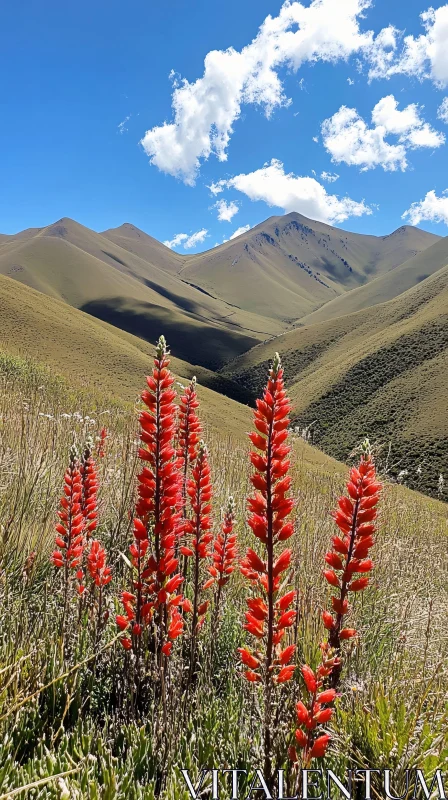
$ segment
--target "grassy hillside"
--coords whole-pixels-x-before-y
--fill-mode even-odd
[[[40,230],[27,231],[0,243],[0,273],[9,276],[50,296],[55,297],[149,341],[156,339],[160,330],[164,329],[180,357],[200,361],[202,365],[215,368],[257,342],[279,331],[279,326],[274,322],[230,306],[224,302],[183,282],[180,278],[145,260],[71,220],[63,220]],[[171,255],[170,251],[159,243],[159,249]]]
[[[314,221],[296,213],[276,217],[272,217],[246,233],[210,251],[186,259],[181,272],[181,276],[230,302],[252,311],[284,321],[296,321],[317,308],[391,270],[437,241],[439,237],[410,226],[404,226],[388,236],[379,237],[356,234]]]
[[[394,474],[407,470],[406,480],[412,486],[436,493],[439,473],[448,474],[448,423],[446,409],[448,386],[448,266],[395,299],[354,314],[291,331],[244,354],[225,368],[225,372],[255,395],[259,391],[267,365],[276,349],[282,356],[290,392],[295,406],[295,421],[300,427],[313,424],[314,440],[336,458],[345,459],[358,440],[366,435],[386,448],[392,444],[389,466]]]
[[[394,298],[416,285],[448,264],[448,237],[439,240],[419,254],[401,264],[392,271],[378,277],[367,284],[333,300],[316,311],[302,318],[301,324],[308,325],[350,314]]]
[[[67,305],[8,278],[0,275],[0,349],[7,354],[30,357],[67,379],[74,388],[86,387],[103,395],[133,402],[144,387],[144,377],[148,372],[153,351],[153,345],[113,327]],[[212,429],[227,430],[230,434],[241,435],[246,431],[250,416],[246,407],[205,387],[214,387],[218,391],[238,393],[238,387],[229,387],[226,377],[217,376],[200,366],[192,365],[174,357],[173,368],[180,379],[188,380],[195,374],[203,387],[204,416]],[[241,400],[246,398],[241,392]]]

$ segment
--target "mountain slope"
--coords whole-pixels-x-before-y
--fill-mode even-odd
[[[175,273],[181,270],[183,263],[185,257],[171,250],[154,238],[129,223],[125,223],[119,227],[101,232],[101,236],[109,240],[123,249],[151,263],[156,264],[163,269],[170,272]]]
[[[295,408],[295,421],[300,427],[313,424],[316,442],[337,459],[345,459],[355,444],[367,434],[373,441],[392,445],[392,458],[396,472],[407,469],[411,486],[435,492],[439,473],[448,471],[448,423],[446,405],[448,390],[448,265],[397,298],[350,315],[295,329],[253,349],[225,367],[224,372],[252,392],[253,396],[259,391],[266,368],[276,349],[281,353],[291,397]]]
[[[387,301],[401,294],[416,285],[448,264],[448,237],[439,240],[417,255],[397,267],[393,271],[376,278],[367,284],[333,300],[316,311],[302,318],[300,322],[305,325],[312,324],[346,315]]]
[[[351,233],[325,224],[313,221],[297,213],[276,217],[272,217],[246,233],[210,251],[186,258],[180,274],[183,278],[245,309],[283,321],[295,321],[319,307],[383,274],[395,269],[405,261],[438,241],[439,237],[409,226],[404,226],[388,236],[378,237]]]
[[[61,301],[41,294],[31,288],[9,278],[0,275],[0,350],[13,355],[26,356],[46,365],[52,371],[63,376],[75,387],[98,391],[103,395],[133,402],[144,387],[144,378],[150,368],[154,347],[148,343],[67,305]],[[249,425],[249,412],[247,408],[207,387],[213,386],[219,391],[226,390],[227,381],[199,366],[194,366],[173,356],[172,365],[175,374],[185,381],[196,375],[198,379],[205,420],[210,427],[241,436]]]
[[[155,339],[161,329],[165,330],[182,358],[189,360],[192,352],[204,366],[215,368],[257,342],[279,331],[279,326],[272,321],[240,310],[185,283],[181,279],[127,251],[98,234],[71,220],[64,219],[46,228],[25,232],[0,243],[0,272],[53,297],[57,298],[150,341]],[[158,246],[170,253],[162,244]]]
[[[194,256],[180,256],[129,223],[99,234],[66,217],[42,229],[28,229],[16,235],[0,238],[0,272],[146,339],[154,339],[161,326],[166,330],[182,357],[188,360],[191,352],[200,350],[201,363],[210,368],[218,367],[255,344],[285,330],[302,317],[349,293],[379,275],[394,270],[411,255],[431,245],[438,237],[407,225],[387,237],[365,236],[346,232],[293,213],[280,217],[273,217],[247,233],[208,252]]]

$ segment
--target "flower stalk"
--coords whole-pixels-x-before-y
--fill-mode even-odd
[[[258,399],[254,416],[255,432],[248,435],[255,450],[249,455],[255,472],[251,479],[255,492],[248,500],[249,516],[248,523],[254,535],[261,544],[261,556],[250,547],[241,565],[241,572],[252,584],[257,593],[246,601],[248,606],[245,628],[257,641],[255,649],[239,648],[242,661],[246,668],[245,676],[248,681],[262,684],[264,703],[263,738],[264,752],[264,774],[269,783],[273,778],[273,692],[276,687],[291,680],[296,667],[291,662],[295,652],[295,644],[283,645],[287,630],[293,626],[296,616],[293,606],[296,596],[295,590],[284,592],[285,583],[284,574],[291,568],[292,550],[281,546],[295,533],[292,521],[287,521],[295,502],[287,496],[292,481],[288,474],[290,463],[287,457],[291,449],[287,446],[290,404],[285,390],[280,356],[275,354],[262,400]]]

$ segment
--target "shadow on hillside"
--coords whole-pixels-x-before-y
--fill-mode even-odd
[[[174,355],[190,363],[200,365],[212,370],[218,369],[235,357],[258,343],[254,338],[192,319],[154,304],[139,302],[130,303],[122,298],[116,297],[101,301],[91,301],[82,306],[81,310],[149,342],[155,342],[163,332]]]

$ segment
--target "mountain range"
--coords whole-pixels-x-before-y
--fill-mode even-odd
[[[362,435],[393,448],[392,471],[409,473],[411,482],[430,492],[440,472],[447,468],[446,404],[448,336],[448,240],[408,225],[382,237],[351,233],[293,213],[271,218],[233,240],[197,255],[179,255],[131,224],[97,233],[66,217],[51,225],[0,237],[0,341],[4,350],[28,354],[65,374],[76,372],[85,382],[101,382],[111,393],[129,399],[135,395],[153,342],[163,331],[177,357],[176,370],[185,379],[196,373],[209,392],[209,406],[221,421],[224,404],[238,416],[237,401],[250,404],[261,387],[273,352],[281,352],[294,405],[294,423],[300,427],[312,426],[315,443],[342,461]]]

